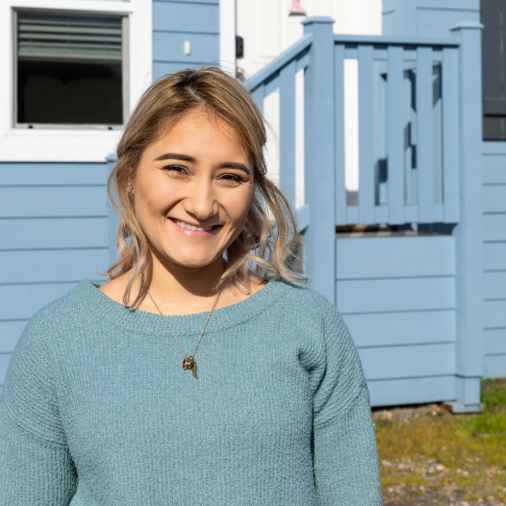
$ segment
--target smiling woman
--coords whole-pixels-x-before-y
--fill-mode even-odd
[[[0,495],[3,505],[177,505],[376,506],[381,504],[378,464],[368,391],[357,350],[339,313],[324,297],[294,281],[305,281],[288,266],[295,233],[293,214],[281,191],[267,179],[263,150],[267,138],[262,117],[248,92],[234,79],[216,68],[179,72],[153,84],[142,97],[129,122],[118,147],[118,162],[109,179],[109,191],[121,219],[118,234],[118,261],[108,269],[108,282],[101,286],[85,279],[67,295],[40,310],[29,322],[11,359],[0,405]]]
[[[194,279],[197,286],[192,286],[191,291],[200,294],[198,300],[185,298],[183,306],[176,309],[179,296],[174,300],[162,299],[163,308],[169,314],[198,312],[202,304],[220,285],[223,289],[218,306],[222,307],[241,300],[258,290],[271,275],[293,281],[304,281],[303,277],[291,271],[285,261],[296,245],[294,218],[287,201],[277,187],[267,178],[263,150],[266,140],[265,127],[260,113],[242,85],[220,70],[210,68],[197,71],[183,71],[154,83],[141,99],[129,122],[118,148],[118,163],[109,180],[110,196],[114,185],[120,202],[115,206],[122,219],[118,233],[119,261],[108,270],[110,282],[101,289],[110,298],[146,311],[155,310],[146,293],[146,286],[152,285],[152,292],[160,292],[173,277]],[[198,276],[189,273],[193,269],[199,269]]]

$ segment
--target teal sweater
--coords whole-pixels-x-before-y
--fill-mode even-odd
[[[183,354],[160,315],[132,310],[108,298],[86,279],[66,295],[42,309],[30,320],[12,355],[0,404],[0,505],[5,506],[99,506],[202,505],[209,506],[381,506],[378,462],[367,388],[358,354],[345,324],[334,307],[315,291],[272,279],[264,288],[240,303],[214,311],[195,357],[198,367],[198,379],[182,367]],[[185,350],[193,350],[208,313],[167,317]]]

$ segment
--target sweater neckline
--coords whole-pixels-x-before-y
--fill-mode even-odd
[[[148,334],[166,334],[169,330],[160,314],[151,313],[130,308],[111,299],[98,289],[102,284],[94,282],[86,278],[74,289],[85,301],[86,307],[105,321],[137,333]],[[283,279],[270,279],[264,287],[244,300],[228,306],[213,311],[206,330],[206,334],[217,332],[236,326],[251,319],[273,305],[288,290],[288,285]],[[164,316],[167,320],[177,336],[200,333],[209,313],[203,312],[193,314]]]

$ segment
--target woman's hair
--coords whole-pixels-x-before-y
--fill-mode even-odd
[[[263,118],[250,94],[238,81],[218,68],[209,67],[198,70],[184,70],[168,76],[152,84],[141,97],[125,129],[117,148],[118,162],[108,178],[108,195],[121,220],[117,235],[119,260],[108,269],[107,276],[110,281],[131,270],[131,277],[124,294],[124,304],[128,305],[133,281],[139,276],[143,283],[136,302],[146,296],[144,283],[149,285],[152,263],[149,243],[136,218],[133,203],[134,197],[129,195],[126,189],[129,179],[133,178],[145,149],[173,126],[189,112],[198,109],[224,121],[234,129],[242,142],[254,171],[254,196],[244,228],[225,253],[225,271],[214,287],[225,286],[237,287],[248,293],[250,279],[260,280],[272,277],[280,277],[292,281],[306,281],[302,276],[294,272],[289,264],[297,245],[296,225],[288,202],[276,185],[266,177],[266,166],[263,151],[266,141],[266,131]]]

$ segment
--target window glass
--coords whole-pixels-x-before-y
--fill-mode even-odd
[[[31,126],[39,124],[60,125],[123,125],[123,21],[121,16],[82,15],[78,14],[30,12],[17,11],[17,123]]]
[[[505,51],[506,35],[506,0],[481,0],[480,6],[481,20],[484,26],[482,33],[482,82],[483,104],[483,140],[506,140],[506,55]]]

